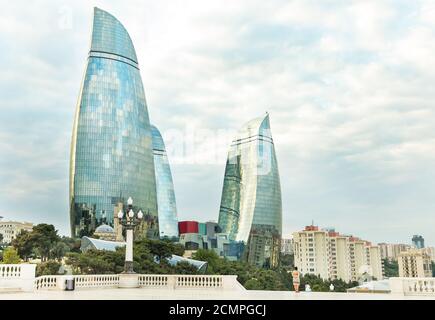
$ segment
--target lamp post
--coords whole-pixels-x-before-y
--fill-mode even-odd
[[[133,201],[130,196],[127,201],[127,209],[125,213],[121,210],[118,213],[118,218],[120,223],[126,230],[126,244],[125,261],[123,274],[134,274],[133,265],[133,233],[134,229],[141,221],[143,217],[143,214],[141,210],[136,214],[134,213],[133,208]]]

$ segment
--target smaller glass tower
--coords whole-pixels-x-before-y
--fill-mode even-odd
[[[160,232],[160,238],[178,238],[178,224],[176,204],[173,182],[170,167],[167,156],[163,139],[159,131],[155,126],[151,125],[151,126],[155,172],[158,209],[159,226]]]

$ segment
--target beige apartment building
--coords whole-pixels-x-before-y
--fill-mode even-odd
[[[397,261],[400,253],[406,251],[411,250],[411,245],[401,244],[397,244],[379,243],[378,245],[380,249],[381,253],[381,257],[382,259],[386,259],[394,261]]]
[[[347,282],[354,281],[358,281],[362,274],[368,270],[372,270],[372,276],[379,280],[383,278],[383,267],[379,247],[372,245],[368,242],[355,237],[345,235],[341,235],[333,230],[320,229],[316,226],[307,226],[304,230],[293,234],[295,265],[302,274],[307,273],[319,275],[322,279],[341,279]]]
[[[366,250],[368,250],[368,257],[367,264],[371,267],[372,275],[372,276],[378,280],[382,280],[383,278],[383,265],[381,257],[380,250],[379,246],[375,245],[370,245],[366,247]]]
[[[424,247],[426,248],[420,249],[420,250],[425,253],[429,256],[432,262],[435,262],[435,248],[433,247]]]
[[[33,224],[29,222],[6,221],[0,221],[0,234],[2,234],[3,238],[2,242],[7,244],[11,243],[12,240],[16,238],[16,237],[22,230],[31,231],[33,228]]]
[[[297,232],[293,234],[294,252],[294,262],[298,269],[303,274],[307,273],[319,275],[322,278],[327,280],[330,276],[330,272],[329,267],[332,262],[330,254],[330,244],[328,238],[328,233],[313,226],[307,226],[303,232]]]
[[[399,277],[432,277],[432,270],[431,259],[429,255],[422,250],[415,249],[406,252],[402,252],[399,256],[398,262],[399,266]]]

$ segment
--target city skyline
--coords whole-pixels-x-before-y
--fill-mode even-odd
[[[68,170],[71,123],[89,43],[89,35],[92,7],[96,5],[114,14],[126,26],[136,46],[150,114],[154,124],[158,125],[168,147],[176,144],[169,134],[171,130],[216,133],[219,129],[236,130],[240,124],[268,110],[271,116],[280,169],[283,201],[283,237],[314,221],[318,225],[330,226],[377,242],[410,243],[413,234],[422,234],[427,246],[434,245],[435,205],[432,201],[435,153],[433,91],[428,87],[435,74],[435,67],[431,58],[435,52],[433,26],[435,7],[428,0],[410,4],[403,1],[369,1],[363,4],[331,2],[329,8],[319,2],[307,1],[230,4],[223,9],[217,3],[177,2],[120,4],[108,1],[81,1],[67,6],[42,0],[34,4],[4,4],[1,16],[7,27],[0,37],[0,45],[3,49],[0,111],[4,123],[0,131],[0,192],[0,215],[7,219],[54,223],[63,234],[68,234]],[[207,141],[198,134],[194,161],[174,164],[168,148],[180,220],[217,220],[227,148],[231,138],[214,139],[213,143],[225,145],[210,165],[206,152]],[[35,17],[36,7],[41,14]]]

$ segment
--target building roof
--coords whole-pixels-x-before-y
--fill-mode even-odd
[[[126,242],[120,242],[103,240],[91,238],[86,236],[83,236],[81,240],[81,251],[85,251],[90,249],[103,250],[111,251],[115,251],[117,247],[121,247],[125,246]]]
[[[113,233],[113,234],[115,233],[114,229],[110,226],[105,224],[101,224],[103,225],[98,226],[95,231],[95,233]]]
[[[168,263],[171,265],[175,265],[179,263],[180,262],[186,262],[195,267],[196,267],[199,272],[204,273],[205,273],[206,270],[208,266],[208,263],[204,261],[201,261],[192,259],[188,259],[181,256],[176,255],[172,255],[172,257],[168,259]]]
[[[94,10],[94,20],[91,47],[91,51],[114,54],[125,58],[137,64],[137,58],[133,43],[127,31],[118,19],[109,13],[99,8],[95,7]]]

